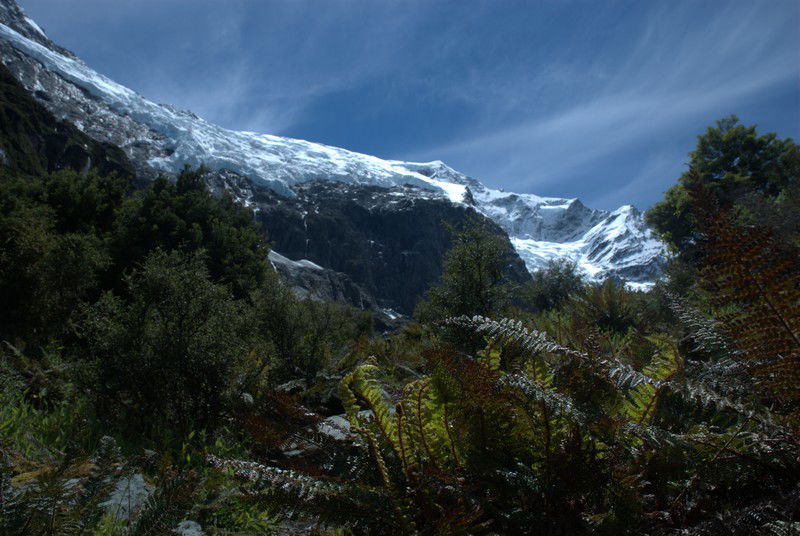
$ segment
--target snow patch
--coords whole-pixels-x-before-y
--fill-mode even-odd
[[[24,17],[25,22],[34,30],[43,37],[47,37],[45,33],[41,27],[34,21],[29,17],[26,14]]]
[[[144,143],[150,167],[169,173],[177,173],[186,165],[195,166],[204,165],[212,171],[229,170],[267,186],[282,195],[294,196],[293,185],[320,179],[382,187],[416,187],[457,204],[466,204],[471,192],[475,209],[492,220],[505,230],[529,270],[536,271],[552,258],[567,258],[574,260],[589,280],[598,281],[611,275],[639,285],[652,284],[664,248],[644,223],[641,213],[629,204],[611,212],[586,208],[578,199],[543,197],[528,193],[521,194],[490,188],[436,160],[431,162],[406,162],[379,158],[308,141],[246,131],[232,131],[207,122],[193,113],[153,102],[96,72],[75,57],[67,56],[23,36],[6,25],[0,24],[0,37],[62,79],[82,89],[114,113],[143,126],[143,139],[131,137],[120,145],[128,149]],[[314,270],[323,268],[308,260],[294,261],[272,251],[269,261]],[[78,128],[88,132],[96,127],[88,117],[85,125],[79,121]],[[36,31],[44,34],[34,22],[26,17],[27,23]],[[253,204],[249,195],[240,199],[245,206]]]
[[[306,259],[302,259],[295,261],[284,256],[273,250],[270,250],[268,257],[274,268],[276,264],[288,265],[300,268],[318,270],[324,270],[324,268],[315,263]]]
[[[464,203],[466,197],[467,187],[461,184],[456,184],[422,176],[422,180],[442,190],[450,201],[457,204]]]

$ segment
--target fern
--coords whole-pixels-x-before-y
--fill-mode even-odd
[[[701,406],[712,406],[722,409],[729,409],[745,416],[750,416],[770,425],[775,424],[768,412],[756,410],[737,400],[732,400],[709,389],[704,385],[685,379],[661,379],[636,370],[630,365],[612,357],[594,362],[588,353],[576,351],[560,345],[548,338],[546,334],[525,328],[520,321],[505,319],[497,321],[482,317],[458,317],[446,322],[465,328],[472,327],[476,332],[503,339],[510,343],[517,345],[534,355],[545,352],[577,359],[592,366],[599,365],[601,371],[622,390],[629,391],[644,385],[649,386],[656,390],[669,390]]]
[[[739,350],[738,357],[756,364],[755,370],[761,383],[770,390],[777,399],[788,403],[788,412],[800,416],[800,409],[793,405],[800,401],[800,306],[800,270],[797,263],[797,252],[788,250],[774,238],[770,230],[764,227],[746,226],[737,223],[737,214],[731,210],[723,211],[699,179],[691,182],[692,195],[699,200],[695,207],[695,216],[704,229],[704,238],[701,243],[702,269],[705,284],[711,292],[713,302],[722,313],[719,320]]]
[[[668,381],[674,380],[677,376],[683,372],[683,363],[676,344],[672,341],[664,337],[649,337],[650,341],[655,344],[658,350],[649,364],[642,372],[647,376],[655,380]],[[660,395],[662,389],[657,388],[650,383],[643,383],[632,389],[628,390],[625,394],[626,402],[624,410],[630,419],[638,426],[646,426],[650,424],[655,416]]]
[[[581,424],[587,424],[590,419],[580,410],[572,399],[552,389],[542,385],[522,373],[504,375],[498,382],[500,387],[518,394],[527,407],[535,407],[539,403],[543,403],[550,409],[561,415]]]
[[[179,474],[158,487],[148,499],[142,510],[127,533],[130,536],[144,536],[168,534],[183,519],[193,502],[193,496],[196,483],[193,474]]]
[[[728,340],[721,332],[721,325],[713,319],[704,316],[694,309],[682,298],[672,293],[666,292],[668,306],[679,320],[680,324],[686,328],[688,337],[694,342],[696,350],[701,350],[716,356],[730,356],[734,351],[730,346]]]
[[[301,513],[317,516],[323,521],[341,525],[366,525],[391,517],[387,511],[388,497],[386,490],[371,486],[367,486],[311,477],[299,472],[263,465],[256,462],[224,459],[209,455],[206,459],[211,466],[232,472],[235,477],[252,485],[245,492],[262,498],[270,504],[282,506],[289,517],[294,517]]]
[[[20,507],[19,494],[12,486],[12,467],[10,458],[8,454],[5,450],[0,449],[0,528],[3,536],[9,536],[15,532],[14,528],[18,526],[20,514]]]
[[[340,393],[348,418],[353,426],[363,428],[366,424],[366,419],[359,415],[360,409],[357,397],[361,397],[375,422],[384,440],[394,448],[398,439],[396,425],[391,416],[392,410],[384,400],[381,388],[374,376],[379,369],[373,364],[366,364],[358,367],[344,377],[340,385]],[[399,456],[398,452],[394,453]]]

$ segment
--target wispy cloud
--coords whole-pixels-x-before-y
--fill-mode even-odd
[[[353,123],[370,130],[361,137],[377,141],[367,145],[384,156],[417,160],[440,159],[496,186],[548,195],[578,196],[607,208],[621,195],[632,196],[627,202],[650,204],[673,180],[696,134],[717,118],[759,104],[774,115],[800,118],[800,7],[795,0],[635,1],[598,2],[457,0],[273,0],[258,2],[243,0],[20,0],[44,26],[98,69],[155,100],[190,109],[207,119],[232,128],[293,135],[347,146]],[[763,100],[779,89],[795,96],[786,111]],[[369,116],[369,121],[351,122],[354,116]]]
[[[512,126],[497,125],[476,136],[425,149],[413,155],[417,159],[441,158],[471,168],[477,174],[494,178],[510,189],[553,191],[555,185],[562,185],[610,155],[643,150],[643,143],[658,143],[659,136],[699,117],[705,120],[708,113],[731,113],[745,99],[775,86],[798,78],[798,49],[786,43],[786,35],[791,36],[797,22],[780,10],[765,9],[769,4],[754,3],[729,5],[709,18],[699,20],[689,4],[675,10],[670,3],[650,14],[638,36],[633,36],[627,54],[609,58],[599,55],[591,67],[605,74],[593,78],[598,84],[553,111],[532,110]],[[523,79],[515,91],[525,93],[529,82]],[[601,193],[594,200],[604,203],[612,197]],[[558,67],[547,66],[543,70],[545,78]],[[598,178],[614,170],[597,170]],[[667,169],[662,157],[658,169]],[[644,173],[653,181],[652,173]],[[798,45],[800,40],[791,38]]]

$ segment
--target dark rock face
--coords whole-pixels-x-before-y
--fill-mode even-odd
[[[411,186],[391,188],[351,184],[321,180],[295,186],[295,197],[281,196],[268,188],[230,171],[210,171],[204,176],[209,189],[217,195],[230,194],[242,204],[254,210],[255,218],[265,230],[277,255],[270,258],[280,275],[298,294],[320,299],[345,302],[362,309],[376,311],[379,320],[392,324],[392,314],[411,315],[420,296],[441,277],[443,257],[452,244],[452,229],[459,229],[470,220],[475,220],[506,242],[509,260],[505,275],[513,282],[526,282],[531,277],[503,230],[493,222],[468,206],[455,204],[429,191]]]
[[[78,171],[93,169],[104,176],[113,172],[125,177],[133,177],[133,167],[122,150],[112,145],[94,140],[70,124],[58,121],[21,86],[5,66],[0,65],[0,165],[10,171],[26,174],[37,174],[68,168]]]
[[[410,315],[419,297],[441,276],[443,256],[451,245],[452,237],[448,226],[459,229],[472,217],[506,240],[511,261],[507,268],[507,275],[512,281],[522,282],[531,278],[502,229],[469,207],[455,205],[446,200],[430,196],[430,192],[411,187],[385,188],[319,181],[296,186],[296,198],[284,198],[265,189],[253,192],[248,202],[256,212],[256,218],[266,231],[276,250],[293,259],[305,259],[338,272],[343,272],[368,293],[376,297],[380,307]]]

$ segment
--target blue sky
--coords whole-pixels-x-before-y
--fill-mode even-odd
[[[155,101],[173,104],[226,127],[303,138],[388,158],[411,160],[439,159],[489,185],[515,191],[583,199],[590,206],[609,209],[631,202],[643,209],[659,199],[680,174],[699,133],[719,118],[735,112],[743,122],[786,137],[800,138],[800,6],[797,0],[532,1],[496,0],[18,0],[54,41],[74,51],[95,69]]]

